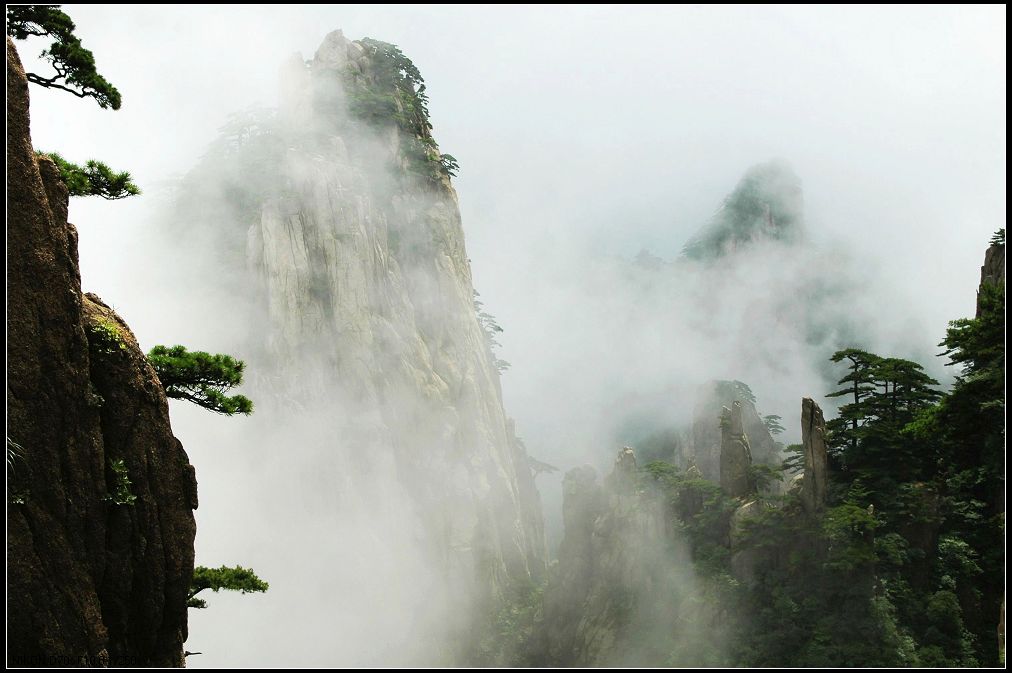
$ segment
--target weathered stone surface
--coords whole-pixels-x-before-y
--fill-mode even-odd
[[[481,640],[470,630],[495,612],[498,599],[544,576],[546,555],[540,504],[526,452],[504,412],[497,365],[475,308],[475,295],[456,193],[447,174],[432,169],[439,162],[418,154],[418,138],[399,129],[404,120],[386,107],[366,119],[349,110],[349,86],[372,86],[391,77],[366,49],[337,32],[329,34],[308,64],[299,56],[285,66],[278,119],[270,118],[261,146],[265,188],[242,193],[242,208],[220,195],[221,174],[245,173],[244,160],[227,153],[207,159],[188,178],[185,196],[169,227],[189,226],[193,236],[172,237],[187,255],[244,248],[242,255],[222,255],[199,269],[210,283],[238,288],[239,298],[215,296],[240,335],[227,348],[247,361],[259,435],[250,439],[251,450],[266,453],[264,434],[275,431],[279,443],[299,435],[299,466],[281,465],[273,480],[279,490],[303,489],[300,471],[312,471],[315,484],[304,494],[314,502],[306,516],[321,530],[339,530],[358,520],[347,542],[364,558],[394,559],[364,581],[378,593],[394,582],[412,585],[399,615],[344,603],[341,613],[351,620],[361,613],[373,632],[419,629],[404,640],[421,644],[412,661],[386,659],[365,644],[332,649],[343,663],[454,664],[471,660],[461,650]],[[334,595],[317,594],[321,606],[346,599],[335,590]],[[381,101],[397,108],[405,98],[381,94]],[[292,622],[291,637],[302,637],[307,630]],[[329,548],[323,556],[341,557],[342,551]],[[245,476],[251,483],[262,477],[251,470]],[[339,503],[325,496],[340,492]]]
[[[720,475],[720,486],[729,497],[746,497],[756,492],[756,487],[750,472],[752,461],[749,442],[742,425],[742,405],[737,401],[732,404],[731,409],[724,408],[721,420]]]
[[[736,579],[747,584],[753,583],[757,578],[757,569],[760,563],[769,558],[769,551],[747,546],[743,543],[747,522],[760,516],[765,510],[765,506],[758,500],[751,500],[738,507],[732,515],[730,529],[731,563],[731,570]]]
[[[67,222],[68,192],[53,161],[36,158],[30,137],[27,82],[14,46],[8,38],[7,112],[8,262],[8,438],[22,447],[8,475],[8,626],[7,659],[9,665],[95,665],[182,666],[182,643],[186,636],[186,594],[192,572],[196,484],[185,453],[170,431],[165,395],[126,325],[95,297],[82,297],[75,228]],[[116,489],[116,476],[109,467],[112,460],[125,461],[135,504],[118,506],[107,499]],[[93,327],[102,320],[122,337],[112,345],[97,344]]]
[[[826,442],[826,426],[822,411],[818,404],[810,398],[802,398],[802,441],[804,448],[804,469],[800,492],[803,505],[808,512],[813,513],[823,509],[826,501],[828,484],[828,460]]]
[[[776,442],[764,423],[755,406],[751,401],[735,394],[732,387],[721,381],[711,381],[698,388],[693,412],[691,453],[704,477],[717,482],[720,476],[720,459],[721,435],[719,420],[724,407],[730,408],[735,402],[740,403],[743,429],[748,438],[753,462],[777,467],[782,459]]]
[[[635,479],[636,461],[632,449],[624,448],[617,456],[614,468],[603,487],[598,485],[595,471],[588,466],[571,470],[564,479],[564,512],[565,536],[559,548],[559,560],[545,596],[544,664],[556,666],[607,666],[631,656],[624,648],[625,633],[632,623],[631,614],[644,594],[650,591],[652,573],[672,559],[661,556],[667,532],[663,501],[647,497],[637,489]]]
[[[986,250],[984,263],[981,268],[981,278],[980,285],[989,284],[998,285],[1004,287],[1005,283],[1005,244],[993,245]],[[979,318],[981,309],[978,301],[977,312],[976,314]]]
[[[377,68],[362,46],[335,30],[325,38],[297,89],[288,81],[280,116],[300,121],[279,130],[290,148],[279,168],[287,189],[265,201],[247,236],[250,283],[263,288],[267,320],[262,331],[270,357],[253,368],[280,382],[285,394],[308,404],[312,399],[342,400],[328,411],[337,437],[358,439],[389,459],[386,467],[401,477],[403,486],[453,549],[471,551],[473,556],[436,549],[437,554],[455,558],[451,576],[456,583],[478,575],[485,584],[478,592],[497,596],[509,583],[542,576],[546,562],[540,504],[522,443],[518,443],[503,408],[499,375],[475,312],[473,288],[456,194],[446,175],[437,180],[416,176],[406,169],[408,152],[392,118],[366,128],[345,117],[348,76],[370,82]],[[262,399],[278,390],[257,393]]]

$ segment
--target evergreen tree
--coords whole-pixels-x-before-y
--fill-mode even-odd
[[[854,401],[840,407],[839,416],[828,423],[831,444],[842,460],[840,466],[851,482],[861,478],[874,495],[891,492],[895,484],[923,476],[932,470],[933,458],[929,453],[919,451],[917,446],[902,434],[903,429],[914,420],[918,412],[930,406],[939,399],[940,394],[934,387],[939,383],[927,375],[919,364],[899,358],[885,358],[856,349],[847,349],[834,354],[830,360],[837,362],[848,360],[850,372],[838,382],[847,388],[831,393],[826,397],[851,395]]]
[[[269,584],[258,577],[253,570],[237,566],[233,568],[225,566],[213,569],[198,565],[194,570],[187,598],[187,607],[202,609],[207,607],[206,601],[196,598],[197,593],[209,589],[216,593],[221,590],[238,591],[243,594],[259,592],[263,593],[269,589]]]
[[[120,199],[140,194],[141,190],[133,183],[129,172],[115,172],[107,164],[91,159],[82,167],[65,160],[60,154],[38,152],[39,155],[48,157],[56,163],[60,171],[61,177],[66,184],[71,196],[98,196],[110,200]]]
[[[499,372],[503,372],[510,367],[510,363],[499,358],[495,351],[501,346],[496,337],[504,331],[497,322],[494,316],[484,310],[483,302],[477,298],[481,295],[476,291],[473,291],[474,297],[474,305],[479,325],[482,330],[487,348],[487,353],[493,364]]]
[[[158,375],[167,397],[186,400],[212,411],[226,415],[242,414],[249,415],[253,410],[253,403],[243,395],[225,396],[226,391],[241,384],[245,363],[223,354],[212,355],[205,352],[188,352],[185,347],[178,345],[172,347],[156,346],[149,352],[148,359]]]
[[[74,35],[75,25],[68,15],[59,9],[59,5],[7,5],[7,35],[13,39],[24,40],[31,36],[51,37],[55,40],[39,56],[52,64],[55,73],[49,78],[30,72],[26,73],[28,81],[41,86],[65,91],[81,98],[91,97],[103,108],[120,109],[121,97],[117,89],[98,73],[92,52],[84,48],[79,38]]]
[[[783,433],[785,429],[781,423],[782,417],[778,415],[764,415],[762,418],[764,424],[771,435],[778,435]]]
[[[828,425],[830,433],[830,447],[838,453],[848,446],[855,452],[859,443],[861,422],[868,414],[863,401],[874,392],[873,368],[879,357],[859,349],[849,348],[835,352],[829,359],[833,362],[849,361],[849,373],[838,381],[838,385],[846,385],[842,389],[826,395],[831,398],[851,395],[854,401],[840,407],[838,418],[832,420]]]

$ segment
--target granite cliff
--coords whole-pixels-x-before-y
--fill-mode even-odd
[[[67,221],[68,192],[53,161],[35,154],[30,136],[28,86],[16,49],[7,39],[7,281],[8,285],[7,384],[8,440],[7,541],[8,666],[182,666],[187,627],[186,599],[193,567],[197,495],[194,471],[170,427],[165,393],[125,322],[96,296],[82,294],[75,227]]]

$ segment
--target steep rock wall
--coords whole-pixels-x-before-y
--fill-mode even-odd
[[[474,292],[456,195],[447,175],[419,176],[409,170],[412,149],[390,120],[382,119],[366,129],[348,117],[349,76],[368,82],[378,76],[375,56],[338,32],[330,33],[307,68],[294,61],[288,68],[279,131],[290,146],[281,168],[286,191],[265,201],[246,238],[250,268],[266,296],[271,369],[299,373],[299,396],[313,390],[342,400],[335,410],[343,435],[368,437],[376,450],[389,452],[398,471],[417,476],[404,484],[447,537],[450,548],[477,552],[457,561],[492,577],[492,594],[511,580],[541,575],[545,561],[539,509],[524,451],[513,439],[503,408],[498,373],[475,313]]]
[[[525,451],[504,411],[497,367],[487,333],[479,322],[457,197],[414,94],[391,86],[403,73],[390,63],[390,45],[376,49],[374,40],[350,41],[337,31],[328,35],[312,59],[294,56],[282,67],[280,109],[235,128],[188,177],[170,227],[188,226],[185,247],[170,246],[189,266],[207,250],[213,257],[198,270],[210,285],[226,288],[216,315],[227,314],[238,336],[226,347],[247,361],[258,436],[248,438],[248,452],[263,464],[243,477],[291,496],[280,505],[297,513],[295,524],[331,532],[342,541],[294,562],[324,567],[331,558],[341,574],[396,602],[410,626],[394,626],[390,612],[376,614],[371,597],[358,606],[339,591],[312,593],[329,620],[355,619],[372,633],[417,632],[402,649],[376,653],[368,638],[347,638],[306,664],[394,663],[442,662],[468,661],[465,644],[511,586],[541,580],[547,563],[540,503]],[[265,447],[267,434],[272,445],[286,446],[283,462]],[[264,512],[262,522],[269,527],[277,512]],[[298,571],[307,578],[317,571],[314,566]],[[326,604],[343,603],[336,616]],[[305,545],[295,538],[275,544]],[[308,630],[292,626],[293,638]]]
[[[704,477],[715,482],[720,480],[720,461],[722,441],[721,419],[725,408],[730,409],[737,403],[740,408],[742,430],[749,444],[751,460],[757,463],[778,466],[781,460],[779,448],[759,414],[753,401],[747,399],[726,381],[711,381],[698,388],[693,412],[691,453]]]
[[[82,296],[75,227],[67,222],[68,192],[53,161],[35,156],[29,132],[28,85],[15,48],[7,41],[8,332],[7,349],[8,449],[8,665],[21,666],[99,665],[182,666],[187,624],[185,601],[192,573],[196,485],[192,466],[169,426],[167,402],[156,377],[126,324],[94,296]],[[123,461],[135,502],[118,505],[108,499],[119,483],[112,461]]]

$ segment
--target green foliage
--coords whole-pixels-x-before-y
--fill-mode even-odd
[[[372,126],[383,127],[393,122],[400,132],[401,147],[409,171],[433,182],[439,182],[445,177],[456,176],[460,165],[450,154],[441,154],[431,132],[425,83],[416,66],[394,45],[369,38],[365,38],[359,41],[370,58],[370,72],[362,73],[350,67],[345,77],[345,86],[348,96],[350,114]]]
[[[851,503],[845,503],[827,510],[822,522],[824,536],[829,544],[826,565],[831,569],[841,571],[852,571],[874,563],[877,558],[875,551],[873,533],[879,525],[870,509]]]
[[[216,593],[222,590],[237,591],[243,594],[252,593],[263,593],[269,589],[269,584],[258,577],[253,570],[239,566],[232,568],[225,566],[213,569],[198,565],[194,570],[187,599],[187,607],[200,608],[207,608],[206,600],[196,598],[197,593],[209,589]]]
[[[728,545],[731,517],[738,505],[737,501],[726,496],[717,484],[682,472],[676,466],[660,461],[654,461],[643,466],[642,471],[645,487],[657,489],[665,499],[680,523],[680,527],[691,543],[694,562],[697,572],[708,577],[716,577],[729,572],[729,554]]]
[[[898,482],[918,479],[934,470],[934,460],[918,446],[904,439],[903,430],[942,396],[936,387],[939,383],[927,375],[919,364],[898,358],[882,357],[855,348],[837,351],[830,359],[834,362],[848,361],[848,372],[839,382],[844,388],[831,393],[827,397],[849,396],[852,400],[840,407],[839,416],[826,423],[830,433],[829,443],[837,462],[835,466],[849,484],[860,478],[875,492],[890,492]],[[875,505],[883,504],[881,498],[873,497]]]
[[[452,155],[446,154],[440,154],[440,164],[444,172],[451,177],[457,177],[459,170],[459,163]]]
[[[731,401],[735,400],[743,402],[748,401],[754,405],[756,402],[756,398],[750,387],[746,383],[736,380],[719,380],[715,382],[717,396],[721,399]]]
[[[785,473],[792,474],[803,471],[804,467],[804,444],[792,444],[786,446],[784,450],[788,455],[782,463],[781,470]]]
[[[499,372],[503,372],[510,367],[510,363],[501,359],[496,355],[495,350],[501,346],[496,337],[503,331],[493,316],[484,310],[483,302],[477,298],[481,295],[476,291],[473,291],[474,295],[474,305],[479,325],[482,330],[486,345],[488,354],[493,364]]]
[[[528,667],[536,664],[531,657],[534,637],[543,624],[543,593],[546,585],[532,582],[522,582],[508,588],[492,619],[489,627],[482,635],[478,644],[477,657],[482,666],[511,667]]]
[[[835,535],[846,531],[848,521],[860,529],[863,500],[874,504],[873,564],[855,536],[847,553],[838,559],[843,565],[869,563],[882,587],[896,625],[916,661],[925,666],[968,666],[997,664],[994,624],[1003,591],[1004,543],[1001,531],[1004,457],[1004,288],[986,283],[980,288],[977,317],[952,321],[941,345],[951,364],[962,368],[950,393],[943,396],[917,363],[855,351],[842,351],[833,358],[851,363],[847,388],[836,393],[852,397],[830,425],[842,469],[833,472],[832,492],[849,494],[832,519]]]
[[[764,424],[771,435],[775,436],[783,433],[785,430],[784,426],[780,423],[782,417],[778,415],[764,415],[762,418]]]
[[[994,233],[992,237],[989,242],[989,246],[1003,246],[1005,243],[1005,229],[1006,228],[1002,227]]]
[[[789,167],[779,162],[771,162],[750,168],[708,224],[687,242],[682,255],[694,259],[706,260],[718,258],[756,240],[791,242],[801,237],[800,181]]]
[[[760,492],[768,490],[776,482],[782,482],[784,478],[783,470],[764,464],[757,463],[749,466],[748,471],[748,479],[750,483],[754,483]]]
[[[820,513],[808,514],[795,494],[772,500],[730,528],[729,523],[738,503],[724,497],[717,485],[690,477],[669,463],[651,462],[643,467],[644,493],[656,488],[670,508],[666,520],[689,541],[698,583],[714,589],[709,596],[716,614],[736,615],[725,642],[734,665],[792,667],[995,666],[999,661],[995,624],[1004,592],[1004,290],[987,284],[981,288],[977,318],[953,321],[941,345],[960,373],[950,393],[943,395],[918,363],[852,349],[837,352],[831,360],[848,365],[839,390],[830,395],[847,399],[838,418],[831,420],[833,449],[827,508]],[[803,464],[802,445],[788,446],[784,469],[800,470]],[[744,580],[735,586],[733,579],[741,562],[749,567]],[[684,663],[677,652],[650,662]]]
[[[81,98],[91,97],[103,108],[120,109],[121,97],[117,89],[98,73],[92,52],[84,48],[79,38],[74,35],[75,25],[68,15],[59,9],[59,5],[7,5],[7,35],[14,39],[23,40],[31,36],[50,37],[54,40],[39,56],[53,65],[54,74],[47,78],[31,72],[26,73],[28,81],[44,87],[66,91]]]
[[[83,168],[64,159],[57,153],[37,152],[41,156],[47,156],[57,164],[62,178],[68,188],[70,196],[99,196],[108,200],[120,199],[140,194],[141,190],[133,183],[129,172],[115,172],[107,164],[94,160],[89,160]]]
[[[94,352],[107,355],[126,350],[126,345],[119,328],[114,322],[108,319],[103,318],[92,324],[88,325],[89,337],[89,346]]]
[[[156,346],[148,353],[148,360],[156,371],[168,397],[186,400],[212,411],[226,415],[242,414],[249,415],[253,410],[253,403],[243,395],[225,396],[227,391],[241,384],[245,363],[228,355],[218,354],[213,355],[201,351],[190,352],[183,346],[177,345],[172,347]]]
[[[105,500],[117,506],[131,506],[135,504],[137,497],[131,493],[130,488],[132,483],[129,478],[127,468],[123,460],[115,460],[109,462],[109,468],[113,475],[114,482],[113,491],[105,497]]]

